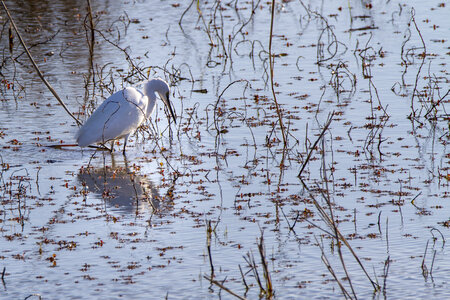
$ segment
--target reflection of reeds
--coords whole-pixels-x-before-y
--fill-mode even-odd
[[[220,282],[214,279],[214,267],[212,259],[211,248],[212,233],[214,232],[215,228],[212,227],[211,222],[210,220],[206,220],[206,243],[209,261],[211,271],[210,276],[204,275],[203,277],[211,283],[217,286],[221,289],[236,297],[236,298],[245,300],[246,299],[242,297],[237,294],[225,286],[224,286],[223,282]]]
[[[372,285],[375,291],[380,291],[380,286],[376,282],[372,280],[363,265],[361,261],[351,246],[346,239],[341,233],[338,228],[335,219],[333,209],[328,190],[328,179],[326,175],[325,162],[325,148],[322,152],[323,157],[322,161],[323,177],[323,182],[325,182],[326,187],[325,191],[318,188],[328,207],[329,213],[327,214],[325,210],[314,197],[312,193],[310,193],[310,197],[319,213],[319,215],[324,223],[332,230],[330,231],[322,230],[336,240],[337,249],[340,262],[351,290],[352,297],[350,294],[342,283],[338,278],[333,268],[326,257],[325,252],[319,241],[317,241],[322,253],[322,260],[325,265],[339,286],[342,292],[346,298],[357,298],[356,292],[354,288],[348,271],[345,263],[343,254],[341,249],[342,243],[347,247],[365,274]],[[304,187],[307,191],[311,191],[303,180],[302,181],[301,175],[311,156],[311,154],[316,147],[319,141],[322,140],[324,134],[331,123],[334,113],[332,113],[329,117],[327,122],[321,132],[321,133],[311,148],[305,161],[298,175]],[[388,268],[385,267],[385,272],[388,273]],[[322,229],[314,224],[312,224],[320,229]],[[386,232],[386,236],[388,239],[387,232]]]
[[[249,251],[244,258],[250,270],[244,273],[240,265],[239,264],[239,269],[245,288],[245,295],[250,288],[244,276],[251,272],[260,290],[260,296],[263,296],[267,299],[272,299],[275,295],[267,261],[266,256],[263,234],[261,230],[261,235],[258,241],[257,246],[261,262],[260,266],[256,261],[252,251]],[[211,235],[214,230],[211,225],[211,221],[207,220],[206,222],[207,242],[207,248],[211,271],[210,276],[204,275],[203,277],[213,284],[217,286],[221,289],[240,299],[247,299],[235,293],[224,285],[226,278],[221,282],[214,279],[214,268],[211,255]],[[262,278],[258,269],[261,267],[262,269]]]
[[[274,295],[273,287],[271,278],[270,273],[268,269],[268,266],[266,258],[265,248],[263,240],[263,234],[261,231],[261,236],[259,240],[258,247],[258,248],[260,255],[261,260],[261,264],[263,268],[263,273],[265,281],[265,289],[263,289],[260,285],[260,287],[264,292],[266,296],[266,298],[272,298]]]
[[[0,195],[0,198],[2,205],[10,205],[9,211],[13,217],[8,218],[20,224],[23,232],[25,224],[25,221],[29,220],[28,216],[30,212],[30,208],[27,206],[27,202],[30,198],[29,191],[31,191],[31,179],[27,168],[22,168],[12,171],[8,163],[4,163],[1,154],[0,157],[0,190],[3,195]],[[4,211],[0,209],[0,212],[6,216],[6,210]],[[7,179],[5,175],[9,173],[9,179]],[[15,215],[16,210],[18,215]]]
[[[442,120],[446,121],[447,112],[445,110],[445,106],[441,105],[450,94],[450,88],[441,95],[441,89],[438,78],[435,74],[431,74],[429,67],[427,76],[420,75],[426,59],[431,55],[427,53],[426,44],[415,18],[415,11],[412,7],[411,16],[405,34],[405,38],[400,49],[401,63],[404,68],[401,82],[395,82],[391,88],[395,95],[404,97],[408,95],[408,84],[404,78],[408,70],[408,66],[418,64],[419,66],[415,76],[410,102],[410,113],[408,117],[413,123],[415,121],[422,125],[424,124],[419,119],[425,111],[423,117],[429,121],[434,122],[438,120]],[[420,40],[421,46],[410,46],[408,49],[407,44],[411,42],[412,33],[411,29],[413,26]],[[419,89],[420,78],[428,79],[427,85]],[[414,61],[416,57],[420,59],[420,65]],[[417,101],[422,106],[418,108],[414,105]],[[421,50],[421,53],[416,54],[416,50]],[[441,113],[438,107],[443,111]]]
[[[8,29],[9,41],[9,50],[11,54],[13,53],[14,43],[14,38],[12,30],[12,26],[11,24],[13,23],[10,23],[10,25]]]
[[[331,202],[327,193],[322,192],[321,194],[328,206],[330,213],[330,217],[323,208],[310,192],[310,197],[319,213],[319,215],[324,223],[331,229],[331,236],[336,240],[338,249],[339,257],[341,261],[342,266],[349,282],[353,294],[355,298],[357,298],[344,262],[342,253],[341,252],[341,241],[351,253],[362,270],[372,285],[375,291],[380,291],[380,286],[376,282],[372,280],[370,276],[366,270],[360,259],[347,240],[342,234],[338,228],[334,217],[333,210]],[[307,185],[302,181],[304,188],[308,191],[310,191]],[[324,262],[329,270],[330,270],[329,264],[326,260]],[[344,295],[349,293],[345,292],[345,288],[343,290]],[[332,272],[333,277],[335,276]],[[329,232],[325,232],[329,234]]]
[[[258,265],[251,250],[244,258],[253,274],[255,279],[260,289],[260,295],[265,295],[265,299],[270,299],[274,297],[274,292],[271,278],[267,263],[264,242],[263,236],[263,232],[261,232],[261,236],[257,245],[259,254],[260,254],[261,264],[263,270],[263,274],[264,282],[262,281],[258,271]],[[246,287],[248,285],[245,283]]]
[[[28,50],[28,48],[25,43],[20,34],[12,18],[8,9],[3,1],[1,1],[3,7],[19,39],[19,40],[31,62],[37,73],[40,78],[64,109],[75,121],[78,125],[81,125],[81,121],[80,121],[73,115],[53,88],[50,84],[44,77],[42,73]]]
[[[5,283],[4,279],[6,272],[6,267],[3,267],[3,269],[1,279],[4,286],[5,286]]]

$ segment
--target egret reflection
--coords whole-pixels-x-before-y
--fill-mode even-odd
[[[94,194],[96,198],[101,198],[105,200],[107,206],[111,207],[115,211],[127,213],[135,213],[147,211],[153,212],[159,208],[159,196],[158,191],[150,180],[144,176],[139,175],[129,170],[126,160],[123,164],[117,164],[112,156],[112,164],[97,168],[88,168],[80,170],[78,178],[82,185],[86,187],[90,195]]]

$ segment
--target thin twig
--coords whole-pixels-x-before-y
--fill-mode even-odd
[[[261,280],[257,269],[257,265],[254,258],[252,251],[251,251],[247,253],[248,260],[245,256],[244,258],[250,267],[253,272],[254,277],[257,283],[260,288],[260,293],[263,294],[266,292],[261,282]]]
[[[414,98],[416,94],[417,90],[417,87],[421,70],[424,64],[427,53],[426,46],[423,38],[421,33],[415,20],[415,11],[413,7],[411,10],[412,17],[411,15],[411,20],[413,23],[417,31],[422,43],[423,47],[423,51],[424,52],[419,55],[422,56],[422,60],[417,73],[413,91],[412,93],[411,102],[411,116],[415,118],[414,102]]]
[[[88,78],[92,77],[92,85],[93,83],[92,89],[93,95],[95,92],[95,88],[96,84],[94,66],[94,53],[95,37],[94,24],[92,11],[91,4],[90,0],[87,0],[87,8],[89,20],[90,34],[90,40],[88,36],[87,29],[86,31],[86,35],[87,41],[89,48],[89,61],[90,65],[89,76]],[[87,87],[89,83],[89,79],[86,81],[86,92],[88,92],[88,88]]]
[[[195,0],[192,0],[192,2],[190,4],[185,10],[182,14],[178,23],[180,28],[181,28],[182,32],[183,31],[182,24],[181,25],[182,21],[182,20],[184,16],[187,12],[192,6]]]
[[[249,287],[245,279],[245,277],[243,273],[242,269],[240,265],[238,265],[239,267],[240,272],[243,280],[243,282],[246,288],[246,291],[248,291]]]
[[[268,269],[268,265],[265,257],[265,253],[263,237],[263,233],[261,231],[261,236],[258,245],[258,249],[260,254],[261,262],[261,263],[263,267],[263,273],[266,283],[266,298],[272,298],[274,294],[273,289],[272,281],[271,280],[270,273]]]
[[[212,260],[211,249],[211,240],[212,234],[211,221],[209,220],[207,220],[207,229],[206,227],[207,233],[207,247],[209,259],[211,270],[211,278],[215,277],[214,276],[214,268]]]
[[[287,146],[287,138],[284,125],[282,120],[282,116],[280,108],[277,100],[276,95],[274,88],[274,76],[273,72],[274,64],[274,56],[272,53],[272,45],[273,29],[273,25],[275,6],[275,0],[272,0],[271,17],[270,29],[269,50],[270,75],[271,82],[271,86],[273,97],[280,126],[283,140],[284,148],[288,147]]]

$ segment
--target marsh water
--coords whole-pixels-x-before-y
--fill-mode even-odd
[[[86,1],[6,1],[9,11],[41,71],[73,113],[82,121],[111,93],[127,86],[135,86],[148,77],[162,77],[171,84],[171,100],[177,115],[176,124],[168,120],[162,101],[153,117],[129,140],[125,157],[120,150],[121,140],[114,153],[65,145],[75,144],[76,123],[61,107],[34,70],[3,10],[1,16],[2,78],[0,112],[0,245],[1,299],[63,299],[164,299],[230,299],[233,293],[248,299],[263,298],[450,298],[450,261],[447,256],[450,233],[449,174],[449,85],[450,32],[449,5],[444,1],[276,1],[272,16],[271,1],[91,1],[92,29]],[[327,223],[321,209],[334,221]],[[337,228],[343,237],[338,243]]]

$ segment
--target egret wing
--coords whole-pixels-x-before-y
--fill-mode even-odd
[[[102,103],[94,112],[79,130],[76,136],[77,142],[81,147],[96,143],[104,143],[110,140],[118,139],[126,136],[132,133],[142,123],[145,118],[145,114],[148,100],[142,93],[134,88],[127,88],[113,94]]]

